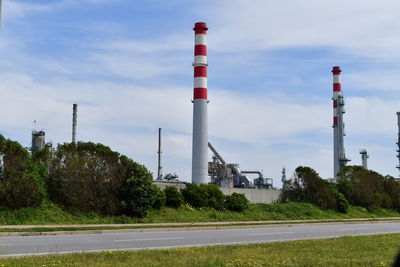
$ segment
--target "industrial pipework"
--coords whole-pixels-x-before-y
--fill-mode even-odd
[[[369,157],[368,153],[366,149],[360,149],[359,153],[361,154],[361,159],[363,168],[368,169],[367,161]]]
[[[345,154],[344,145],[344,139],[345,133],[344,129],[345,127],[343,119],[343,114],[345,113],[344,104],[345,106],[341,88],[340,77],[341,70],[339,66],[334,66],[332,70],[333,76],[333,128],[334,138],[333,142],[334,156],[334,173],[333,177],[336,178],[338,174],[350,160],[346,158]]]
[[[192,158],[192,183],[201,184],[208,184],[208,164],[207,160],[208,156],[208,144],[207,121],[207,65],[208,67],[207,58],[206,33],[208,29],[206,23],[198,21],[193,29],[195,33],[194,60],[193,64],[194,70],[194,86],[193,109],[193,123]]]
[[[75,143],[76,145],[76,136],[77,120],[77,106],[78,106],[77,104],[73,104],[73,110],[72,127],[72,143]]]

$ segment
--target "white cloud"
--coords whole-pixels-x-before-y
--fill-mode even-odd
[[[258,51],[268,49],[276,49],[298,47],[321,47],[345,49],[341,52],[361,55],[370,58],[384,57],[400,59],[400,53],[397,48],[400,44],[400,30],[397,26],[400,22],[400,18],[397,13],[400,8],[400,2],[394,0],[380,1],[348,1],[340,0],[328,5],[325,1],[314,0],[292,1],[274,1],[254,0],[250,2],[242,0],[229,0],[210,3],[207,9],[210,22],[209,25],[210,45],[222,52],[233,51],[231,52]]]

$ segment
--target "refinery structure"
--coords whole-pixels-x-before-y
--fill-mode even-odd
[[[218,150],[213,146],[208,137],[207,107],[209,102],[208,98],[207,71],[208,66],[207,55],[207,24],[203,22],[197,22],[194,26],[194,55],[193,68],[194,72],[193,95],[193,121],[192,144],[192,173],[191,182],[195,184],[206,184],[211,183],[223,188],[273,189],[273,179],[265,177],[262,170],[241,170],[238,163],[231,162],[227,162]],[[345,130],[344,116],[345,112],[345,105],[340,77],[342,71],[339,66],[334,66],[331,71],[333,76],[333,95],[332,99],[333,105],[333,177],[332,181],[335,181],[340,173],[350,160],[346,157],[344,144]],[[179,182],[177,174],[163,174],[162,157],[162,129],[158,128],[158,144],[157,181]],[[47,146],[52,147],[52,143],[45,143],[45,137],[46,135],[44,130],[36,130],[36,126],[32,133],[32,140],[31,151],[34,152],[42,149]],[[77,113],[78,105],[73,103],[72,114],[72,143],[77,143]],[[366,149],[362,147],[359,151],[361,158],[361,166],[368,170],[368,162],[369,155]],[[396,167],[400,170],[400,112],[397,112],[398,135],[397,140],[397,156],[399,163]],[[284,188],[289,180],[286,176],[286,167],[282,167],[282,181]],[[209,149],[211,153],[211,161],[209,161]]]
[[[338,176],[338,174],[350,160],[346,158],[345,154],[344,143],[345,130],[345,126],[343,118],[345,111],[344,105],[345,105],[341,87],[340,78],[341,70],[339,66],[335,66],[332,70],[333,78],[333,133],[333,155],[334,159],[333,162],[334,170],[333,177],[335,180]]]

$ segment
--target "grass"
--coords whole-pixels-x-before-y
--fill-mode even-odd
[[[21,210],[12,211],[5,209],[0,209],[0,225],[25,225],[32,224],[36,225],[49,224],[106,224],[147,223],[202,222],[220,222],[274,220],[318,219],[368,218],[387,217],[400,217],[400,213],[394,211],[382,209],[375,210],[370,212],[363,208],[357,207],[351,207],[348,213],[344,214],[328,210],[323,210],[313,205],[305,203],[263,204],[251,204],[249,208],[243,212],[223,211],[219,211],[208,208],[195,209],[187,205],[177,209],[164,207],[160,210],[151,210],[145,218],[135,218],[124,216],[101,216],[95,213],[81,214],[72,214],[65,211],[61,208],[51,203],[45,203],[41,207],[20,209]]]
[[[10,266],[40,266],[44,267],[69,266],[96,266],[100,267],[113,266],[121,267],[126,266],[171,266],[175,267],[184,266],[222,266],[226,267],[245,266],[295,266],[331,266],[335,267],[350,266],[391,266],[395,256],[400,247],[400,234],[393,234],[389,235],[382,235],[346,237],[331,239],[308,240],[262,244],[204,247],[133,251],[109,251],[98,253],[72,254],[0,259],[0,267]]]

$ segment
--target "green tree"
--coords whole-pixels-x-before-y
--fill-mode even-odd
[[[299,202],[305,202],[313,204],[318,206],[322,208],[336,210],[341,211],[346,210],[342,207],[338,207],[338,200],[343,200],[337,194],[333,186],[327,181],[322,179],[316,171],[309,167],[298,166],[295,171],[293,179],[289,181],[286,187],[282,192],[282,199],[290,201]]]
[[[366,169],[360,166],[346,166],[339,175],[337,186],[338,190],[346,197],[351,204],[363,207],[370,209],[379,208],[379,207],[399,210],[400,206],[400,183],[390,176],[384,176],[374,171]]]
[[[142,217],[146,216],[148,211],[154,204],[156,200],[157,196],[158,188],[153,182],[151,173],[142,165],[140,165],[132,161],[126,163],[129,163],[128,174],[129,178],[125,181],[121,189],[121,199],[122,209],[123,213],[129,215],[138,217]]]
[[[66,143],[58,146],[54,151],[49,154],[45,152],[35,155],[36,159],[43,165],[48,167],[49,173],[47,182],[50,199],[72,211],[79,212],[94,212],[107,215],[120,214],[124,214],[136,216],[145,216],[148,209],[152,207],[156,208],[163,204],[163,195],[153,183],[151,173],[143,166],[101,144],[95,144],[90,142],[77,144],[73,143]]]
[[[248,208],[249,202],[245,195],[243,194],[235,193],[235,192],[230,195],[225,196],[225,205],[226,209],[233,211],[242,211]]]
[[[200,186],[200,190],[204,192],[204,195],[207,195],[206,202],[206,206],[209,207],[213,208],[217,210],[223,210],[224,208],[224,195],[222,192],[216,185],[212,184],[203,184],[201,185]]]
[[[183,196],[182,195],[175,186],[167,186],[164,190],[164,191],[166,198],[166,205],[170,207],[177,208],[181,206],[183,204],[184,200]]]
[[[42,203],[46,196],[46,192],[43,177],[46,173],[40,167],[32,161],[28,151],[17,142],[6,139],[0,134],[0,205],[2,205],[12,209],[18,209],[26,207],[38,206]]]
[[[206,190],[202,190],[200,186],[196,184],[186,183],[185,189],[184,187],[181,191],[181,192],[184,198],[185,202],[196,208],[205,207],[207,206],[208,202],[208,194]]]

